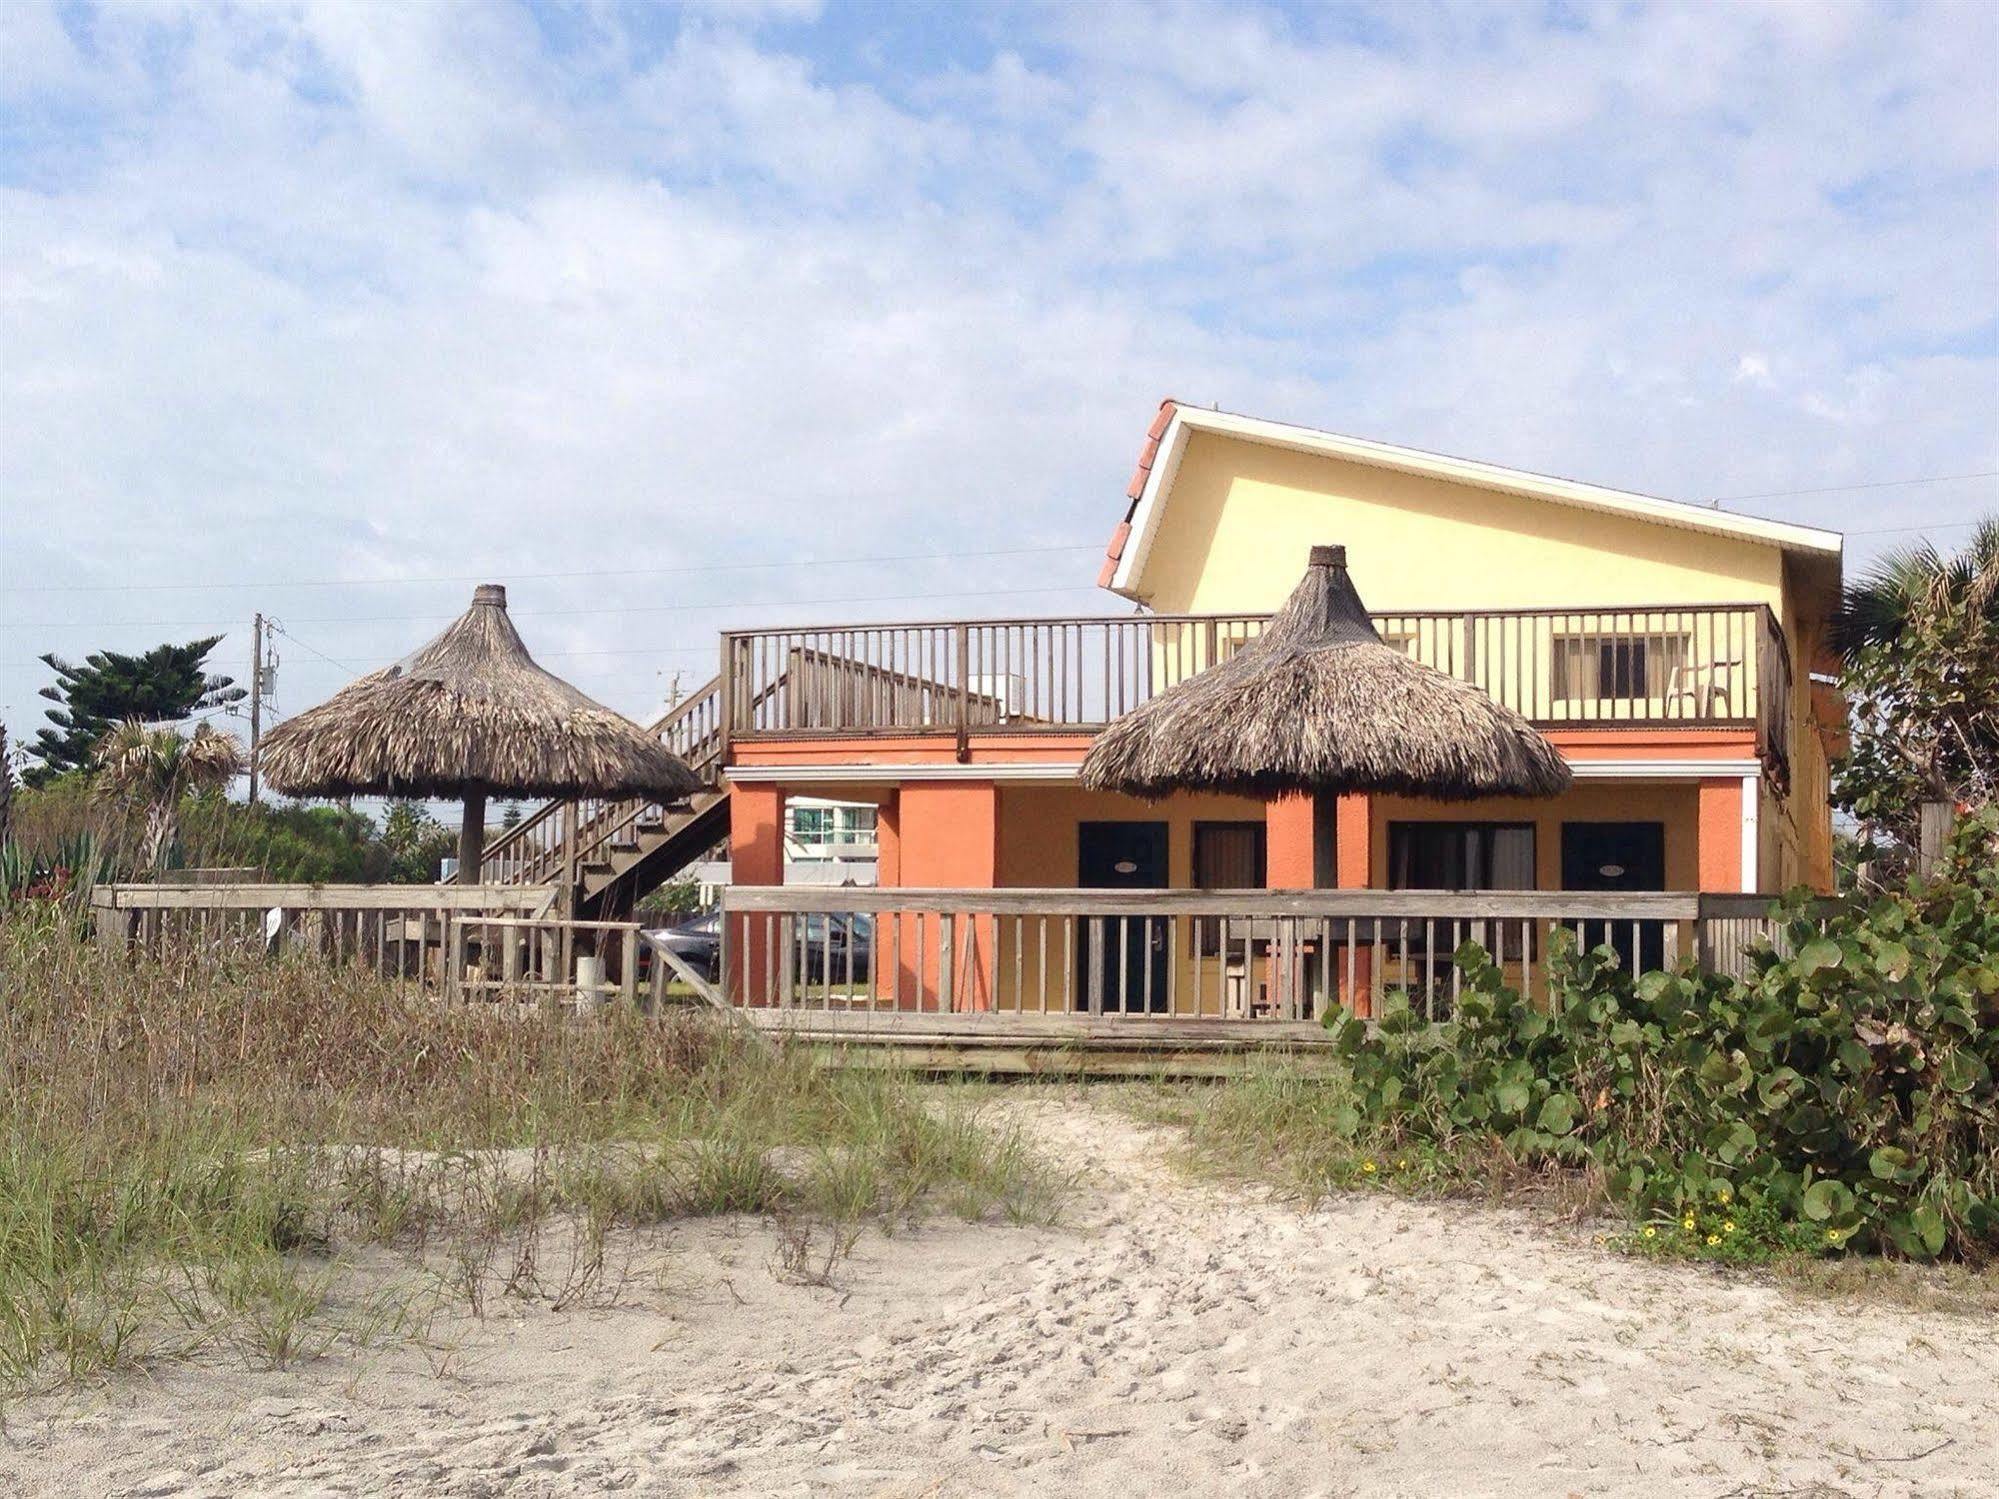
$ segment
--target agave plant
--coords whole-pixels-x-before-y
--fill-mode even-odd
[[[14,774],[7,732],[4,724],[0,724],[0,846],[4,846],[9,839],[14,785]]]
[[[180,805],[184,796],[225,788],[245,767],[244,751],[236,739],[203,723],[188,737],[173,728],[128,721],[107,735],[96,751],[98,794],[135,805],[144,815],[142,859],[157,875],[178,835]]]
[[[32,852],[12,839],[0,844],[0,908],[19,901],[49,900],[67,904],[78,910],[87,907],[95,886],[117,878],[118,868],[115,854],[94,833],[84,832],[61,836],[52,848]]]

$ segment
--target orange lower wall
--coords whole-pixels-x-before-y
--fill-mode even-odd
[[[1698,863],[1696,876],[1698,889],[1717,892],[1757,888],[1756,871],[1749,871],[1750,878],[1745,880],[1742,866],[1743,790],[1741,778],[1706,780],[1697,787]]]
[[[897,817],[900,883],[910,887],[990,888],[997,883],[999,794],[992,782],[913,782],[899,788]]]
[[[1078,874],[1077,827],[1083,821],[1159,821],[1168,824],[1169,883],[1178,889],[1192,886],[1193,824],[1203,821],[1264,821],[1268,830],[1268,884],[1272,889],[1313,887],[1311,801],[1181,793],[1157,803],[1065,785],[1018,785],[953,781],[909,783],[880,795],[878,879],[885,886],[957,888],[1074,887]],[[1388,825],[1395,821],[1524,821],[1536,827],[1537,884],[1559,890],[1561,825],[1566,821],[1659,821],[1666,825],[1666,884],[1673,889],[1741,890],[1742,781],[1730,776],[1700,783],[1579,782],[1561,796],[1547,801],[1505,798],[1454,804],[1391,796],[1339,798],[1336,813],[1337,885],[1342,888],[1385,888],[1388,881]],[[732,787],[731,855],[737,884],[782,884],[783,790],[755,782]]]
[[[992,782],[912,782],[896,792],[895,833],[896,883],[908,888],[994,888],[999,882],[999,793]],[[984,1010],[992,1008],[994,923],[990,916],[952,918],[950,991],[951,1009]],[[943,975],[935,936],[919,942],[915,917],[897,917],[897,936],[900,993],[914,1006],[920,994],[938,995]],[[918,973],[914,955],[921,953],[922,971]]]
[[[729,846],[732,882],[745,885],[777,886],[783,883],[783,825],[785,794],[780,786],[738,785],[731,787]],[[772,954],[755,923],[746,922],[732,936],[737,957],[732,977],[733,997],[737,1003],[763,1004],[772,976]]]
[[[1316,809],[1314,796],[1308,793],[1289,793],[1272,798],[1266,806],[1266,886],[1274,890],[1306,890],[1314,887],[1316,859],[1315,833]]]
[[[1192,886],[1193,825],[1199,821],[1263,822],[1265,805],[1259,798],[1181,793],[1156,804],[1112,793],[1096,793],[1065,785],[1002,785],[999,792],[999,885],[1006,887],[1075,887],[1079,871],[1078,825],[1085,821],[1155,821],[1167,823],[1169,885],[1180,889]]]

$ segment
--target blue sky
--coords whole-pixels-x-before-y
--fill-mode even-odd
[[[96,5],[10,0],[0,12],[0,706],[18,734],[40,720],[38,656],[228,631],[219,664],[237,667],[254,608],[285,622],[279,708],[292,712],[420,642],[469,599],[470,574],[510,582],[521,629],[550,666],[635,716],[710,672],[721,625],[1098,609],[1093,567],[1151,409],[1165,395],[1692,500],[1970,474],[1924,485],[1732,501],[1733,507],[1851,530],[1858,561],[1927,532],[1946,545],[1999,499],[1999,48],[1990,4],[1392,6],[712,4],[292,2]]]

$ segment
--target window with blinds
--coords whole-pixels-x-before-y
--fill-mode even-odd
[[[1643,699],[1663,696],[1688,663],[1691,642],[1685,634],[1683,633],[1558,635],[1553,640],[1552,662],[1553,695],[1561,701]]]
[[[1193,886],[1206,890],[1262,889],[1267,885],[1266,826],[1259,822],[1196,822],[1193,829]],[[1219,951],[1222,941],[1221,918],[1204,918],[1193,922],[1196,955],[1207,956]]]
[[[1535,830],[1532,824],[1449,822],[1391,822],[1389,829],[1389,888],[1456,891],[1477,890],[1531,890],[1536,888],[1535,865],[1536,859]]]

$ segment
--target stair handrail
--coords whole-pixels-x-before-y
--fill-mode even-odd
[[[489,869],[497,870],[500,883],[520,882],[505,875],[510,863],[526,874],[545,873],[563,862],[564,831],[557,827],[551,847],[529,848],[530,841],[571,808],[593,808],[569,829],[566,836],[575,840],[578,854],[600,845],[611,830],[653,803],[647,798],[610,800],[559,798],[549,801],[487,843],[481,855],[481,880],[494,881]],[[664,740],[699,774],[711,770],[721,754],[720,679],[719,675],[700,686],[649,725],[646,732]],[[707,709],[708,723],[682,742],[674,743],[675,733],[697,719]]]

